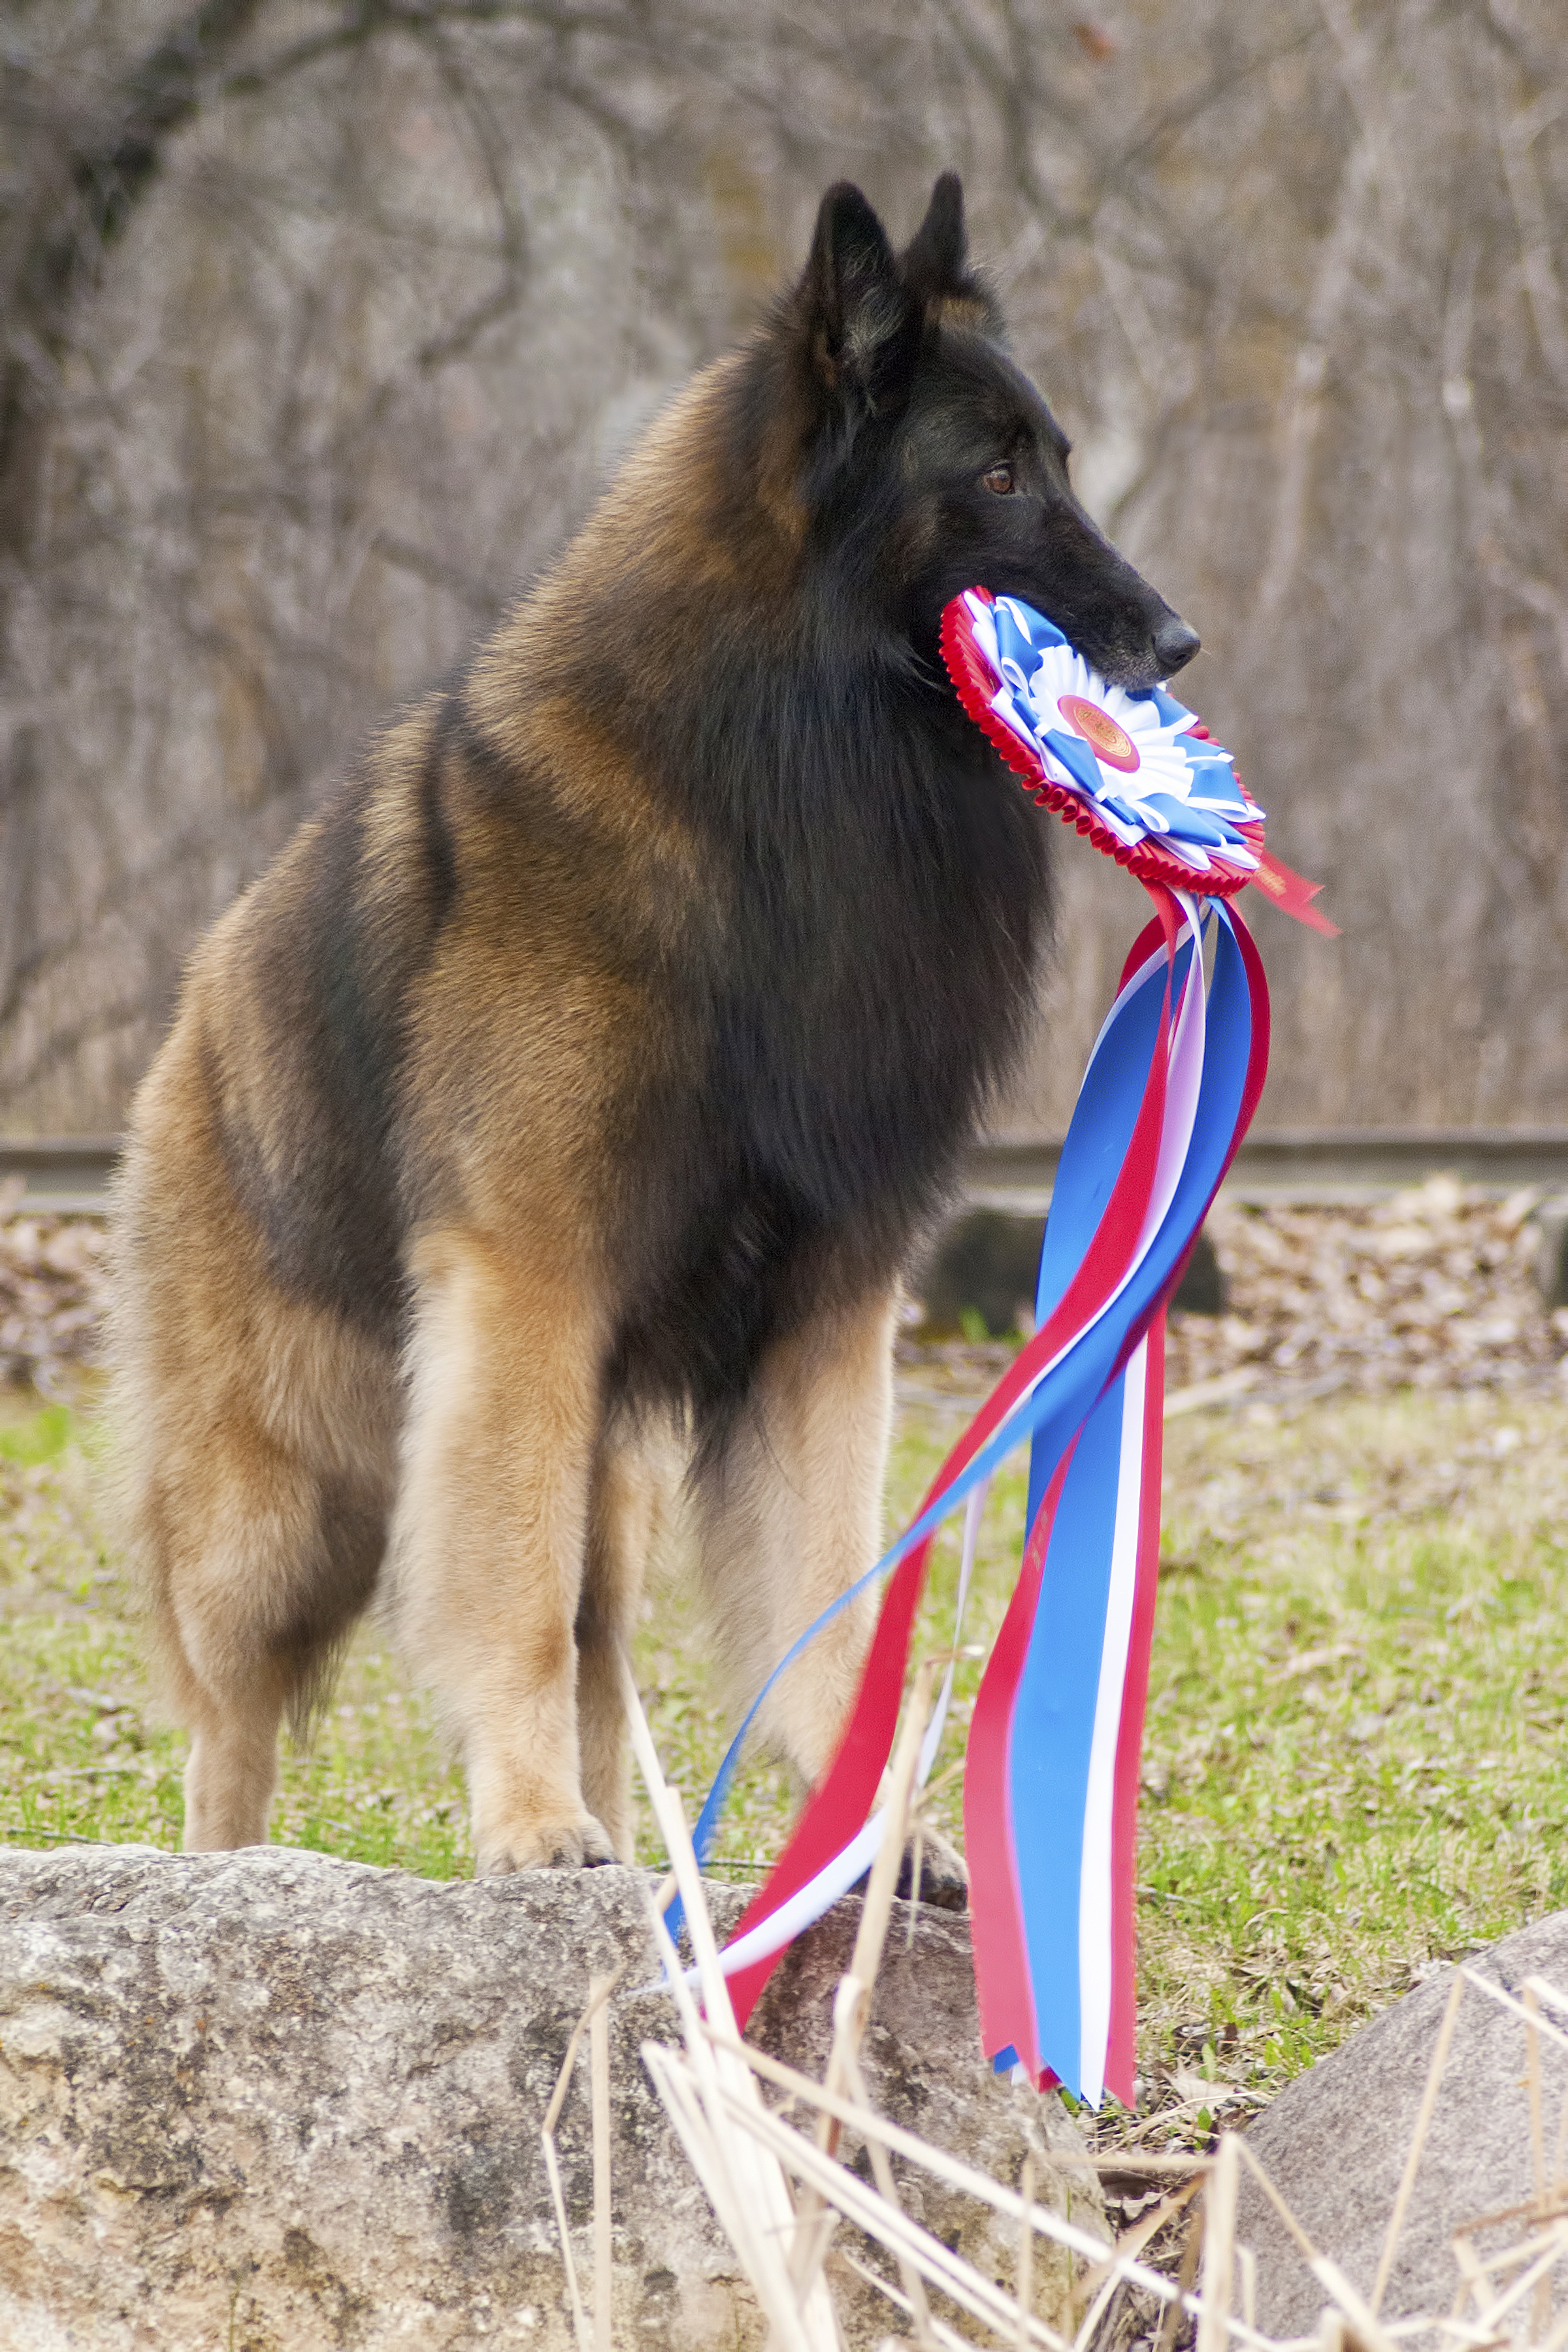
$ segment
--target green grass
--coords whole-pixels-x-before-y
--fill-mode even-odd
[[[184,1739],[161,1721],[142,1665],[132,1598],[114,1567],[100,1509],[97,1433],[58,1404],[19,1413],[15,1399],[0,1417],[0,1839],[32,1845],[73,1839],[179,1845]],[[470,1866],[461,1790],[435,1736],[427,1706],[382,1643],[360,1637],[311,1755],[286,1751],[274,1835],[285,1842],[446,1877]]]
[[[1146,1749],[1141,1856],[1141,2063],[1152,2101],[1202,2126],[1225,2087],[1263,2095],[1338,2041],[1420,1971],[1568,1902],[1568,1799],[1563,1758],[1568,1688],[1568,1402],[1479,1392],[1196,1414],[1168,1429],[1165,1547]],[[134,1625],[98,1515],[94,1433],[63,1407],[16,1400],[0,1412],[0,1838],[36,1845],[72,1838],[177,1844],[183,1740],[160,1723],[140,1666]],[[358,1637],[311,1754],[286,1753],[275,1835],[284,1841],[443,1877],[471,1868],[460,1780],[439,1745],[429,1709],[373,1622]],[[637,1664],[663,1756],[694,1810],[722,1753],[728,1720],[689,1601],[668,1592],[640,1631]],[[715,1866],[750,1875],[775,1852],[795,1796],[783,1768],[759,1758],[742,1774]],[[1022,1531],[1022,1470],[997,1482],[966,1640],[988,1642],[1005,1603]],[[963,1420],[927,1406],[908,1408],[894,1456],[889,1511],[907,1514]],[[941,1550],[919,1637],[925,1647],[949,1642],[956,1547]],[[964,1665],[942,1769],[959,1755],[979,1667]],[[936,1801],[952,1826],[961,1802],[955,1776]]]
[[[1322,1405],[1281,1426],[1250,1416],[1173,1426],[1163,1586],[1146,1752],[1140,1874],[1144,2061],[1214,2053],[1221,2076],[1268,2090],[1323,2053],[1435,1959],[1448,1959],[1568,1902],[1564,1750],[1568,1701],[1568,1412],[1560,1401],[1479,1394]]]

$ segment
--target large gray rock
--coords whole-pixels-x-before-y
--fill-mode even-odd
[[[1284,2090],[1254,2125],[1248,2138],[1258,2159],[1317,2248],[1331,2256],[1364,2295],[1372,2287],[1453,1977],[1447,1969],[1400,2000]],[[1456,2228],[1532,2198],[1534,2180],[1524,2025],[1480,1990],[1468,1987],[1382,2312],[1387,2318],[1447,2312],[1460,2277],[1449,2242]],[[1258,2254],[1258,2318],[1265,2331],[1281,2337],[1309,2333],[1327,2298],[1260,2191],[1244,2170],[1237,2236]],[[1515,1993],[1534,1974],[1568,1992],[1568,1911],[1560,1912],[1496,1945],[1466,1965]],[[1547,2167],[1550,2170],[1568,2077],[1568,2053],[1540,2037]],[[1506,2238],[1483,2249],[1500,2252]]]
[[[539,2140],[541,2121],[591,1976],[634,1954],[631,1988],[654,1976],[642,1873],[614,1868],[445,1885],[284,1849],[183,1858],[136,1848],[0,1853],[0,2342],[18,2352],[289,2352],[289,2347],[566,2347],[571,2332]],[[1049,2156],[1080,2144],[1059,2104],[996,2082],[980,2057],[966,1923],[922,1910],[910,1948],[899,1906],[866,2054],[872,2095],[898,2120],[1011,2180],[1032,2146],[1048,2193],[1092,2225],[1095,2200],[1083,2171],[1054,2169]],[[679,2039],[670,2004],[658,1993],[616,1999],[611,2026],[616,2343],[668,2352],[760,2342],[759,2315],[641,2065],[643,2039]],[[759,2039],[790,2062],[819,2072],[827,2046],[832,1990],[849,1957],[858,1905],[843,1904],[784,1961],[758,2015]],[[591,2158],[585,2069],[578,2071],[559,2128],[566,2194],[579,2265],[590,2276]],[[906,2201],[999,2276],[1014,2261],[967,2202],[921,2188],[917,2175]],[[863,2289],[850,2318],[852,2341],[878,2341],[893,2314]],[[713,1888],[717,1924],[732,1923],[743,1897]]]

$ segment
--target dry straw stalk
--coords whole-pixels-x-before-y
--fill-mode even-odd
[[[1241,2137],[1225,2134],[1213,2159],[1083,2155],[1084,2165],[1175,2179],[1174,2193],[1112,2245],[1037,2200],[1032,2160],[1026,2163],[1020,2194],[876,2112],[858,2059],[891,1918],[894,1885],[916,1801],[915,1769],[938,1660],[920,1671],[889,1774],[886,1832],[868,1885],[851,1963],[837,1989],[830,2056],[820,2083],[742,2041],[737,2029],[680,1799],[665,1780],[626,1660],[621,1677],[636,1757],[670,1855],[673,1877],[650,1907],[650,1925],[681,2031],[681,2047],[645,2042],[642,2057],[768,2323],[770,2352],[842,2352],[844,2335],[825,2258],[834,2230],[846,2221],[890,2258],[898,2284],[848,2243],[834,2255],[841,2272],[876,2288],[923,2352],[956,2352],[973,2338],[954,2326],[963,2318],[989,2342],[1047,2352],[1096,2352],[1111,2342],[1117,2290],[1124,2284],[1163,2308],[1157,2352],[1171,2352],[1183,2316],[1196,2322],[1196,2352],[1495,2352],[1513,2343],[1568,2352],[1568,2314],[1551,2326],[1553,2279],[1568,2257],[1568,2101],[1549,2168],[1540,2068],[1542,2042],[1568,2050],[1568,2034],[1547,2012],[1568,2016],[1568,1996],[1532,1978],[1521,2000],[1470,1969],[1455,1970],[1369,2296],[1364,2299],[1328,2252],[1316,2246]],[[1453,2234],[1458,2288],[1448,2312],[1380,2317],[1452,2053],[1460,2002],[1472,1987],[1518,2017],[1524,2029],[1535,2194],[1524,2206],[1482,2217]],[[578,2352],[611,2352],[611,2215],[608,2006],[620,1973],[593,1979],[589,2006],[572,2037],[544,2125],[543,2143]],[[1273,2339],[1257,2326],[1258,2259],[1236,2239],[1241,2168],[1252,2171],[1329,2299],[1317,2332],[1308,2338]],[[986,2274],[912,2219],[897,2194],[895,2158],[987,2209],[1014,2231],[1018,2250],[1012,2287]],[[584,2312],[561,2187],[554,2130],[584,2032],[589,2040],[595,2156],[593,2323]],[[1034,2311],[1037,2233],[1089,2266],[1076,2298],[1085,2314],[1072,2340]],[[1178,2279],[1151,2268],[1139,2257],[1189,2205],[1193,2212]],[[686,1981],[662,1915],[671,1884],[679,1887],[690,1932],[697,1990]],[[868,2149],[873,2179],[866,2182],[838,2157],[843,2131],[856,2133]],[[809,2132],[796,2127],[763,2098],[764,2083],[816,2118]],[[1512,2223],[1521,2231],[1511,2244],[1482,2259],[1475,2233]]]

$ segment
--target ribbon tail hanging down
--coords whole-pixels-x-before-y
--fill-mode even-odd
[[[1105,1844],[1086,1829],[1091,1751],[1098,1756],[1097,1800],[1102,1792],[1106,1742],[1116,1731],[1126,1655],[1102,1664],[1113,1563],[1123,1587],[1138,1544],[1129,1527],[1122,1427],[1125,1373],[1106,1366],[1110,1383],[1077,1431],[1044,1425],[1032,1441],[1024,1567],[977,1696],[965,1768],[965,1834],[972,1875],[972,1922],[984,2047],[1000,2070],[1021,2063],[1032,2080],[1062,2079],[1098,2100],[1104,2050],[1081,2065],[1079,2011],[1099,2000],[1079,1960],[1079,1912],[1101,1913],[1100,1883],[1085,1860]],[[1041,1256],[1036,1315],[1047,1317],[1083,1248],[1095,1204],[1085,1170],[1102,1140],[1093,1100],[1095,1075],[1112,1029],[1109,1022],[1095,1047],[1061,1162]],[[1178,972],[1183,1002],[1168,1044],[1170,1066],[1156,1160],[1167,1181],[1152,1190],[1146,1219],[1157,1234],[1192,1138],[1204,1048],[1203,973],[1190,955]],[[1152,923],[1129,954],[1118,1003],[1158,957],[1160,927]],[[1133,1338],[1135,1378],[1142,1397],[1148,1347]],[[1101,1966],[1095,1987],[1110,1982]]]
[[[1029,1341],[943,1463],[916,1519],[887,1554],[797,1638],[751,1705],[699,1815],[693,1839],[700,1861],[707,1859],[744,1740],[774,1684],[839,1611],[890,1571],[878,1626],[841,1746],[822,1782],[815,1790],[768,1883],[742,1918],[736,1943],[815,1883],[826,1885],[835,1861],[866,1823],[893,1741],[912,1625],[937,1526],[1038,1423],[1051,1401],[1041,1389],[1046,1377],[1068,1373],[1066,1360],[1081,1326],[1101,1314],[1123,1276],[1128,1255],[1145,1223],[1157,1173],[1171,1008],[1171,971],[1177,967],[1178,909],[1168,893],[1160,890],[1146,940],[1164,942],[1164,963],[1156,950],[1140,959],[1136,981],[1126,980],[1091,1060],[1098,1150],[1089,1155],[1086,1185],[1099,1223],[1058,1307]],[[769,1970],[766,1965],[731,1980],[737,2016],[742,2024]],[[679,1924],[679,1904],[669,1914],[672,1935]]]
[[[1086,1081],[1101,1144],[1084,1159],[1084,1181],[1097,1215],[1089,1217],[1089,1242],[1054,1311],[1020,1353],[938,1475],[917,1526],[952,1502],[1032,1427],[1066,1387],[1076,1396],[1093,1380],[1093,1367],[1074,1360],[1074,1344],[1087,1323],[1095,1328],[1122,1286],[1157,1183],[1173,988],[1182,913],[1167,891],[1158,891],[1158,925],[1164,954],[1150,958],[1112,1010]],[[821,1874],[865,1826],[893,1745],[912,1631],[931,1549],[926,1533],[893,1570],[844,1738],[763,1888],[736,1927],[737,1941]],[[744,2023],[776,1958],[731,1976],[737,2019]],[[1085,1392],[1071,1417],[1079,1422],[1094,1395]],[[1113,1334],[1102,1334],[1102,1347],[1114,1351]],[[1024,1425],[1007,1432],[1016,1408]],[[710,1796],[702,1822],[713,1817]]]
[[[742,2022],[785,1943],[866,1866],[883,1819],[870,1812],[896,1728],[915,1616],[935,1528],[1024,1438],[1034,1439],[1030,1536],[1019,1584],[977,1707],[966,1785],[976,1965],[987,2050],[1004,2063],[1019,2058],[1037,2081],[1054,2073],[1097,2101],[1104,2086],[1130,2097],[1132,2064],[1132,1928],[1136,1790],[1157,1555],[1162,1308],[1255,1107],[1268,1060],[1267,998],[1256,950],[1234,908],[1215,907],[1215,980],[1206,992],[1197,952],[1198,908],[1153,888],[1159,916],[1135,948],[1085,1078],[1058,1176],[1041,1272],[1041,1325],[939,1473],[919,1517],[866,1580],[892,1570],[855,1706],[838,1750],[768,1882],[735,1933],[731,1985]],[[1040,1809],[1030,1776],[1041,1744],[1064,1744],[1037,1711],[1056,1688],[1049,1673],[1064,1592],[1081,1621],[1075,1675],[1078,1761],[1061,1766],[1077,1790],[1074,1853],[1040,1860],[1031,1823]],[[743,1727],[702,1813],[702,1839],[710,1836]],[[1066,1890],[1071,1928],[1057,1925]]]
[[[1079,1434],[1064,1477],[1046,1429],[1036,1437],[1026,1566],[976,1704],[966,1775],[966,1833],[987,1857],[992,1887],[973,1897],[975,1958],[984,2047],[998,2065],[1022,2063],[1037,2083],[1055,2076],[1096,2105],[1106,2088],[1132,2104],[1136,1801],[1158,1556],[1164,1302],[1253,1112],[1266,1069],[1268,1017],[1260,966],[1244,927],[1226,911],[1220,918],[1201,1086],[1164,1224],[1131,1288],[1159,1285],[1141,1328]],[[1042,1258],[1041,1299],[1052,1276]]]
[[[1196,930],[1196,908],[1186,907],[1186,944],[1180,946],[1184,909],[1162,888],[1153,892],[1159,912],[1151,930],[1163,941],[1120,994],[1090,1064],[1074,1125],[1094,1130],[1092,1147],[1074,1156],[1086,1239],[1055,1307],[944,1465],[916,1525],[957,1500],[974,1477],[1047,1416],[1076,1428],[1113,1364],[1120,1335],[1108,1318],[1146,1234],[1160,1168],[1174,986],[1184,976]],[[828,1869],[861,1830],[869,1813],[895,1734],[914,1619],[930,1559],[930,1534],[899,1560],[889,1584],[855,1704],[837,1756],[811,1797],[772,1875],[738,1926],[737,1941]],[[743,2023],[775,1960],[775,1954],[731,1977],[737,2020]],[[1099,1343],[1087,1356],[1080,1342],[1087,1328]],[[701,1822],[713,1817],[710,1797]]]

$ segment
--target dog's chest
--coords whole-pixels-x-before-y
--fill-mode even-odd
[[[812,893],[760,887],[741,933],[744,949],[689,1010],[685,1081],[644,1122],[636,1194],[645,1248],[617,1349],[620,1375],[635,1389],[687,1394],[702,1416],[722,1416],[746,1395],[769,1343],[818,1311],[892,1284],[943,1195],[988,1089],[1005,1067],[1029,1012],[1035,946],[1045,910],[1043,868],[1031,869],[1029,844],[990,897],[974,871],[900,875],[895,859],[846,858],[842,876],[816,877]]]
[[[1046,911],[1046,877],[1031,818],[1019,795],[985,826],[952,826],[930,845],[844,830],[835,859],[818,859],[810,889],[760,891],[743,914],[747,952],[714,999],[707,1068],[736,1157],[796,1200],[812,1223],[873,1209],[879,1194],[921,1197],[966,1140],[985,1092],[1006,1068],[1032,1013],[1035,970]]]

